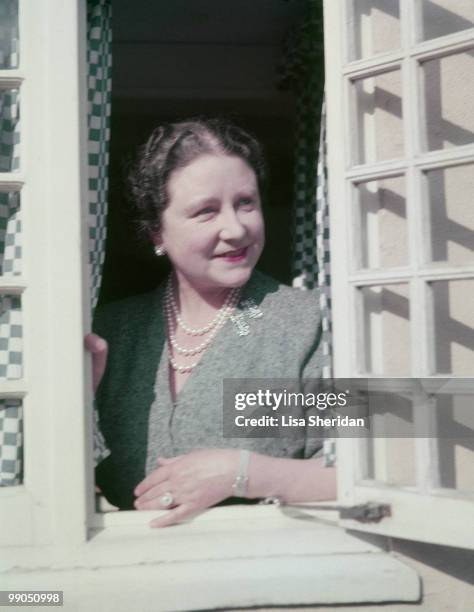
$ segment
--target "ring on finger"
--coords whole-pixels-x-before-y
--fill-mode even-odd
[[[171,492],[167,491],[161,496],[159,500],[162,507],[167,508],[173,504],[174,500],[173,496]]]

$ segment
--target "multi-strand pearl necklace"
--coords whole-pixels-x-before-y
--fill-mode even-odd
[[[240,288],[235,288],[231,290],[223,305],[218,311],[216,315],[211,322],[201,328],[192,328],[185,323],[180,315],[174,298],[171,277],[170,277],[165,291],[164,306],[165,315],[167,323],[169,348],[168,352],[170,365],[177,371],[181,373],[190,372],[197,364],[197,362],[186,365],[180,365],[172,358],[172,349],[183,356],[194,356],[206,350],[219,330],[233,311],[240,297]],[[209,334],[205,340],[197,346],[192,348],[187,348],[180,346],[177,342],[175,332],[178,324],[187,335],[195,336]],[[173,316],[176,321],[176,325],[174,324]]]

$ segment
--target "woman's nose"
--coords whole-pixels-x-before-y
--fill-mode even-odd
[[[232,210],[223,215],[221,228],[220,235],[223,240],[238,240],[244,237],[246,233],[246,229],[235,210]]]

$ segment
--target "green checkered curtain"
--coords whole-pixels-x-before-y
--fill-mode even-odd
[[[280,71],[279,87],[292,91],[295,98],[296,110],[296,128],[293,217],[293,286],[303,289],[310,289],[316,287],[320,289],[323,324],[323,349],[326,356],[325,376],[331,376],[331,327],[329,229],[326,153],[326,118],[324,102],[324,53],[322,0],[308,0],[305,15],[301,22],[287,34]]]
[[[317,286],[318,266],[316,248],[316,224],[317,172],[320,138],[321,112],[324,88],[324,71],[322,5],[321,0],[308,0],[305,15],[301,22],[290,31],[286,40],[280,74],[280,87],[290,90],[294,94],[296,109],[296,132],[294,177],[295,181],[294,194],[293,261],[293,277],[295,286],[308,289]]]
[[[331,296],[330,252],[329,237],[329,206],[327,180],[327,150],[326,127],[326,105],[323,97],[321,117],[318,160],[317,165],[316,206],[315,214],[316,222],[316,249],[317,279],[316,283],[319,290],[323,332],[322,343],[322,349],[326,359],[326,364],[323,369],[323,376],[332,377],[332,351]]]
[[[105,251],[108,178],[108,152],[110,137],[111,81],[111,0],[87,0],[88,118],[89,269],[91,304],[91,310],[95,307],[98,297]],[[21,400],[0,400],[0,486],[18,485],[22,483],[23,429]],[[0,379],[17,379],[22,377],[22,327],[20,298],[13,296],[1,296],[0,301]],[[19,192],[0,192],[0,275],[21,275],[21,209]],[[18,89],[2,89],[0,93],[0,172],[17,172],[20,167],[20,94]],[[0,0],[0,69],[18,68],[18,0]],[[96,464],[109,454],[99,429],[97,414],[94,409],[94,457]]]
[[[0,399],[0,486],[8,486],[21,485],[23,478],[23,411],[21,399]],[[0,295],[0,380],[18,380],[23,376],[22,357],[23,353],[21,299],[18,295]],[[0,275],[9,276],[17,276],[21,274],[21,225],[20,192],[6,189],[0,192]],[[0,89],[0,172],[14,173],[20,170],[20,89],[6,86]],[[0,70],[18,69],[19,63],[18,49],[19,45],[18,0],[0,0]]]
[[[96,305],[100,288],[102,271],[105,254],[108,184],[109,144],[110,140],[111,90],[111,40],[112,36],[111,21],[111,0],[88,0],[88,164],[89,224],[89,252],[91,303],[92,310]]]
[[[329,217],[327,179],[326,117],[324,97],[324,41],[322,0],[307,0],[306,13],[301,22],[289,32],[286,38],[280,71],[279,86],[292,92],[295,98],[296,112],[296,129],[293,210],[293,242],[292,256],[293,287],[304,289],[319,288],[323,332],[321,347],[325,357],[322,375],[327,378],[332,377],[332,351],[329,232]],[[335,465],[335,440],[326,440],[324,444],[325,465]]]
[[[0,0],[0,69],[14,69],[19,67],[19,57],[18,52],[19,46],[18,7],[18,0]]]
[[[0,275],[21,275],[21,241],[20,196],[18,192],[4,191],[0,193]],[[1,88],[0,93],[0,172],[17,172],[20,168],[20,92],[18,88]],[[18,68],[19,58],[18,54],[19,40],[18,13],[18,0],[0,0],[0,69],[5,70]]]
[[[105,252],[107,208],[111,102],[111,68],[112,64],[111,45],[112,38],[111,17],[111,0],[88,0],[87,8],[88,64],[88,184],[89,206],[89,271],[91,306],[92,311],[97,303],[100,288]],[[94,408],[94,460],[96,464],[106,457],[109,453],[99,427],[97,412]]]

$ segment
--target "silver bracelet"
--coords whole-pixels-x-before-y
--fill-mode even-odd
[[[248,476],[248,472],[250,457],[250,452],[247,450],[241,450],[240,452],[239,469],[238,473],[232,485],[232,489],[235,496],[240,497],[244,497],[246,496],[249,477]]]

